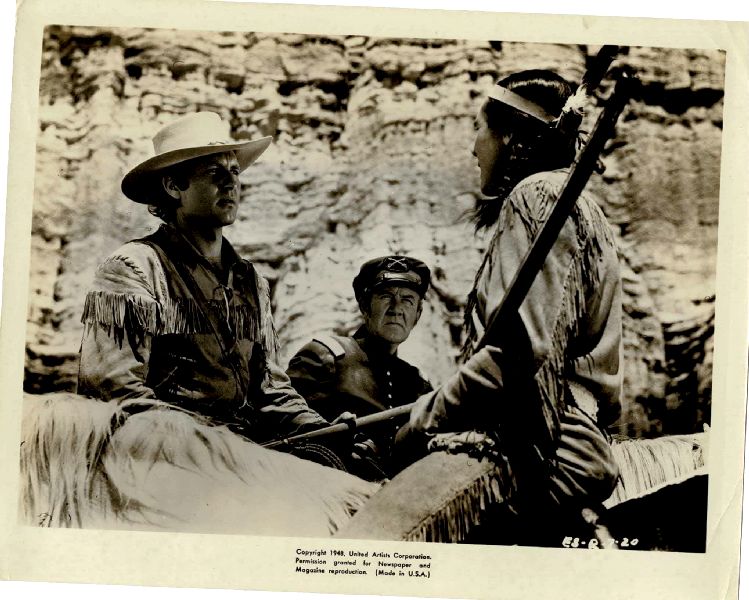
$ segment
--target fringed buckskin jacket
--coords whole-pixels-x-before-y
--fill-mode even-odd
[[[84,324],[79,375],[79,393],[107,400],[157,399],[202,415],[217,424],[224,424],[254,440],[267,439],[326,424],[291,387],[288,377],[277,363],[277,337],[273,326],[268,285],[249,261],[241,259],[224,238],[221,265],[213,265],[170,225],[163,225],[153,235],[124,244],[100,265],[86,299],[82,320]]]
[[[602,502],[612,491],[618,474],[607,439],[601,431],[619,416],[622,373],[622,295],[618,258],[613,232],[596,202],[583,192],[535,280],[519,312],[530,341],[535,371],[533,386],[546,407],[557,407],[562,427],[556,459],[556,496],[591,496]],[[493,239],[489,245],[468,302],[468,341],[476,342],[499,305],[538,230],[548,216],[562,188],[569,170],[536,173],[521,181],[504,200]],[[410,428],[423,434],[489,428],[500,416],[502,403],[524,400],[505,397],[501,354],[490,339],[487,346],[473,354],[439,390],[420,398],[411,414]]]

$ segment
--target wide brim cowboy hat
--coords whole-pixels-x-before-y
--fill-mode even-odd
[[[156,185],[164,169],[188,160],[218,153],[233,151],[239,164],[240,171],[244,170],[256,161],[261,154],[268,148],[272,140],[270,136],[259,139],[239,142],[231,139],[229,135],[229,125],[214,112],[198,112],[183,116],[159,130],[153,138],[154,156],[138,164],[125,175],[121,184],[122,193],[135,202],[150,204],[155,202],[159,197]]]

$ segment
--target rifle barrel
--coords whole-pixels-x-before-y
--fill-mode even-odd
[[[400,406],[355,419],[352,427],[347,423],[340,423],[320,428],[315,430],[268,442],[261,444],[264,448],[275,448],[280,446],[289,445],[302,441],[312,440],[316,438],[343,432],[348,430],[361,428],[406,415],[408,415],[414,403],[412,403]]]

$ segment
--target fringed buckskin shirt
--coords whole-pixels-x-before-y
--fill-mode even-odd
[[[109,256],[97,270],[91,291],[87,295],[82,320],[84,324],[79,375],[79,393],[107,400],[157,399],[203,415],[216,424],[225,424],[257,441],[327,424],[293,389],[284,371],[277,364],[277,337],[273,325],[268,284],[249,261],[241,259],[224,238],[221,265],[211,263],[171,226],[164,225],[152,235],[126,244]],[[198,290],[202,297],[198,302],[193,292]]]
[[[561,471],[576,482],[568,484],[562,481],[562,495],[574,495],[584,488],[604,499],[611,491],[617,474],[608,444],[600,431],[611,424],[619,415],[622,374],[622,294],[617,251],[610,225],[594,200],[584,192],[567,220],[519,311],[531,344],[535,371],[535,386],[546,407],[556,407],[562,423],[560,447],[557,457]],[[521,181],[504,200],[494,236],[487,250],[469,299],[468,337],[475,344],[501,301],[535,236],[548,216],[568,174],[565,170],[534,174]],[[427,433],[488,428],[496,417],[499,403],[523,400],[503,397],[503,377],[500,358],[490,339],[487,346],[473,354],[439,390],[420,398],[411,414],[410,428]],[[588,449],[592,458],[578,445],[565,446],[583,428],[593,441]]]

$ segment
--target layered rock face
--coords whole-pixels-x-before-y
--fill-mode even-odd
[[[83,299],[96,265],[122,242],[150,233],[159,222],[119,192],[123,173],[152,152],[151,137],[159,127],[186,112],[211,109],[230,121],[235,139],[275,135],[274,146],[243,175],[243,201],[238,221],[224,232],[240,253],[254,261],[272,285],[275,316],[285,361],[317,332],[351,333],[360,322],[350,283],[363,260],[398,252],[415,256],[430,264],[435,279],[420,322],[399,353],[418,366],[437,384],[454,370],[461,335],[462,309],[487,240],[475,234],[464,216],[478,195],[478,170],[472,154],[473,120],[486,88],[498,77],[523,68],[549,68],[577,82],[596,47],[449,40],[414,40],[269,34],[54,27],[46,29],[41,74],[28,328],[26,388],[33,393],[75,388]],[[699,429],[709,419],[724,55],[716,51],[633,48],[624,59],[644,81],[643,95],[629,107],[603,160],[607,169],[591,183],[620,240],[625,293],[625,393],[620,431],[635,436]]]

